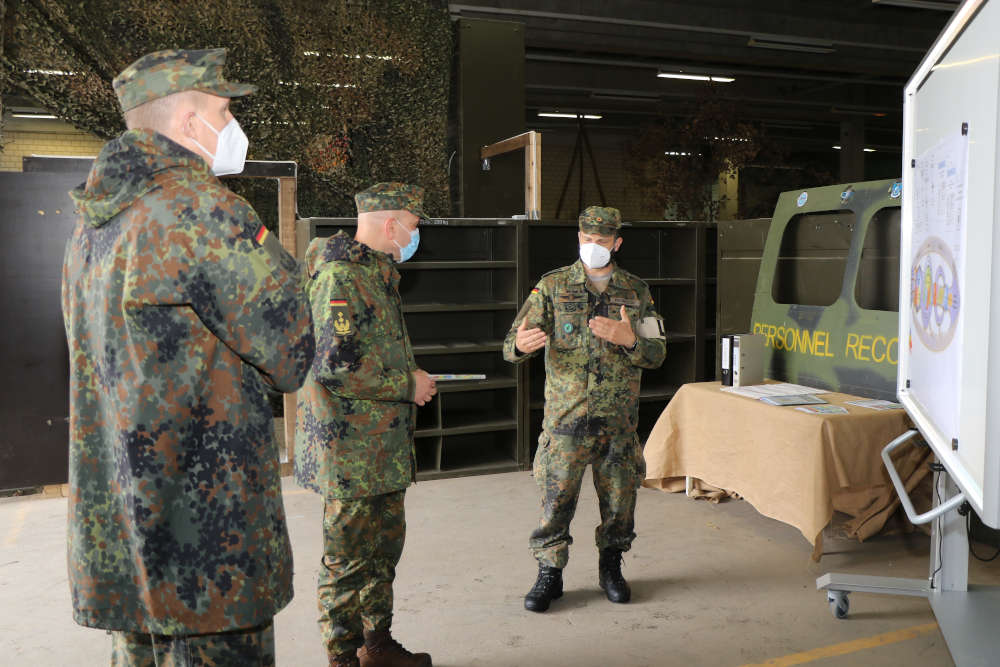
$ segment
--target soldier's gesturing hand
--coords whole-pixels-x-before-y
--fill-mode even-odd
[[[515,344],[517,349],[523,354],[529,354],[545,346],[548,336],[539,328],[526,329],[527,319],[523,319],[517,330]]]
[[[589,320],[588,324],[595,336],[626,348],[631,348],[637,340],[626,312],[624,304],[620,311],[620,320],[599,316]]]
[[[414,401],[418,406],[422,406],[429,402],[436,393],[436,384],[433,378],[424,370],[419,369],[413,372],[415,387]]]

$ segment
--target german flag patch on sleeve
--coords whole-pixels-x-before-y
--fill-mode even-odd
[[[263,245],[264,241],[269,235],[269,230],[262,224],[257,232],[255,236],[255,240],[258,245]]]

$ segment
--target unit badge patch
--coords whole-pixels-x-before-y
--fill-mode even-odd
[[[332,323],[333,322],[334,333],[338,336],[346,336],[352,333],[353,329],[351,320],[348,311],[346,300],[338,300],[330,299]]]

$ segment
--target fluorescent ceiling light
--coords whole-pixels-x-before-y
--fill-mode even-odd
[[[871,153],[876,152],[876,149],[872,148],[865,147],[863,150],[864,152]],[[836,150],[841,150],[843,146],[837,145],[833,145],[832,148]]]
[[[689,80],[709,81],[710,77],[706,75],[697,75],[660,72],[656,75],[661,78],[665,78]]]
[[[581,117],[585,119],[601,119],[602,115],[588,114],[567,113],[553,112],[538,112],[537,117],[560,118],[571,118],[575,119]]]
[[[894,6],[910,8],[935,10],[952,12],[958,8],[959,3],[955,2],[946,2],[938,0],[872,0],[872,4],[887,6]]]
[[[746,44],[751,47],[799,52],[825,54],[832,53],[836,50],[833,46],[832,42],[824,42],[816,40],[802,40],[801,42],[781,41],[777,41],[773,39],[764,39],[752,36]]]
[[[656,75],[660,78],[664,78],[688,80],[703,81],[709,81],[721,83],[729,83],[735,81],[735,79],[731,77],[707,75],[663,72],[660,72]]]
[[[15,118],[40,119],[57,119],[58,117],[52,114],[21,113],[12,113],[11,116]]]

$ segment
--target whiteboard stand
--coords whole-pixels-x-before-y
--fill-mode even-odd
[[[968,586],[969,549],[964,517],[957,510],[966,499],[946,472],[934,472],[934,508],[921,515],[916,514],[905,488],[891,461],[890,455],[893,450],[916,435],[918,431],[910,430],[883,448],[882,457],[909,520],[916,525],[932,522],[929,576],[926,580],[836,573],[828,573],[816,579],[817,589],[826,591],[831,612],[838,619],[847,618],[849,611],[849,593],[854,592],[921,597],[927,598],[955,663],[959,667],[996,665],[1000,654],[1000,635],[996,628],[996,619],[1000,618],[1000,587]]]
[[[908,518],[915,524],[932,522],[930,573],[927,581],[831,574],[818,578],[816,587],[826,591],[832,612],[840,619],[848,614],[848,594],[855,591],[924,597],[929,601],[955,663],[961,667],[1000,664],[1000,588],[968,585],[969,549],[964,517],[958,507],[974,509],[987,527],[1000,528],[1000,288],[1000,52],[996,36],[1000,33],[1000,0],[964,0],[904,88],[899,322],[898,399],[935,455],[935,508],[917,516],[888,454],[918,433],[911,430],[885,447],[882,457]]]

